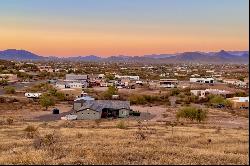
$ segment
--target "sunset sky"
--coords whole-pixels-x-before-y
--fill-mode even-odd
[[[43,56],[67,56],[90,55],[106,56],[119,55],[139,55],[152,54],[171,53],[189,51],[217,51],[222,49],[227,50],[248,50],[249,37],[249,0],[0,0],[0,51],[11,48],[20,49],[24,49]]]

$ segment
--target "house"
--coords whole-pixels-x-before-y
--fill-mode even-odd
[[[214,83],[215,82],[213,78],[190,78],[190,82],[199,83]]]
[[[138,76],[130,76],[124,75],[126,76],[115,75],[115,78],[121,79],[125,79],[134,80],[135,81],[140,79],[140,77]]]
[[[104,79],[105,78],[105,74],[99,74],[97,78],[100,79]]]
[[[83,105],[84,102],[92,100],[96,100],[95,99],[89,96],[82,96],[84,97],[80,97],[74,100],[73,107],[74,110],[76,110],[80,109]]]
[[[39,71],[44,72],[42,71],[50,72],[54,72],[53,68],[50,66],[45,66],[47,65],[43,66],[38,66],[39,70]]]
[[[234,85],[240,80],[234,79],[225,79],[224,78],[223,83],[229,84],[233,84]]]
[[[207,89],[203,90],[190,90],[190,91],[192,94],[201,98],[205,98],[208,94],[220,95],[226,97],[231,97],[231,96],[233,93],[229,91],[216,89]]]
[[[55,85],[57,89],[58,88],[60,89],[67,88],[80,89],[85,88],[89,85],[88,84],[87,82],[82,82],[70,81],[64,82],[66,81],[57,81]]]
[[[5,80],[10,83],[17,82],[18,81],[17,74],[0,74],[0,80]]]
[[[206,96],[206,91],[204,90],[190,90],[191,94],[192,94],[201,98],[205,98]]]
[[[248,109],[249,107],[249,96],[247,97],[237,97],[229,98],[229,99],[232,103],[232,108],[237,109]]]
[[[130,103],[129,101],[109,100],[88,100],[90,101],[85,101],[79,109],[75,110],[75,113],[73,114],[77,115],[77,119],[86,119],[91,120],[105,118],[113,117],[115,118],[119,117],[120,118],[124,118],[129,116],[130,108]]]
[[[104,82],[100,82],[100,87],[107,87],[108,85],[108,83]]]
[[[160,85],[160,87],[169,88],[176,88],[178,84],[178,80],[176,79],[160,79],[159,83]]]
[[[242,81],[235,79],[224,79],[223,82],[227,84],[230,84],[241,87],[247,87],[248,85],[247,86],[248,83],[244,81]]]

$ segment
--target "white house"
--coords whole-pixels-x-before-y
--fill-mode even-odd
[[[231,94],[232,94],[232,92],[224,90],[214,89],[207,89],[203,90],[190,90],[190,92],[194,95],[202,98],[206,97],[207,94],[222,95],[226,97]]]
[[[87,83],[85,82],[78,82],[74,81],[70,82],[69,81],[67,82],[56,82],[56,85],[55,86],[60,89],[68,88],[79,89],[87,87]]]
[[[199,83],[214,83],[214,81],[215,83],[214,78],[190,78],[190,82]]]
[[[190,90],[190,91],[192,94],[201,98],[205,98],[206,94],[206,91],[204,90]]]
[[[160,79],[159,83],[160,85],[160,87],[167,88],[173,88],[177,87],[178,81],[177,79]]]
[[[139,76],[130,76],[124,75],[126,76],[115,75],[115,78],[122,79],[136,80],[139,80],[140,79]]]

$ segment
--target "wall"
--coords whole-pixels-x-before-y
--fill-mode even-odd
[[[89,109],[90,110],[86,109],[85,110],[79,111],[74,114],[77,115],[77,119],[81,119],[90,120],[100,119],[101,117],[101,112],[97,112],[93,110]]]

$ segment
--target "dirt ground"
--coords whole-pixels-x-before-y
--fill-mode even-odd
[[[249,122],[248,118],[235,115],[232,114],[226,111],[225,111],[218,109],[208,109],[208,117],[206,121],[202,124],[211,127],[233,128],[239,128],[248,129]],[[138,111],[142,112],[149,113],[154,116],[148,121],[157,122],[171,122],[176,121],[176,116],[177,108],[175,107],[155,106],[151,107],[145,106],[131,106],[132,109]]]

